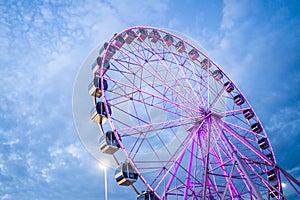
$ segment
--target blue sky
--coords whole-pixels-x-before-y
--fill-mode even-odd
[[[247,0],[202,1],[194,0],[177,1],[172,0],[132,1],[113,0],[109,1],[41,1],[37,0],[27,1],[0,0],[0,173],[0,199],[91,199],[104,199],[103,171],[98,167],[98,162],[86,151],[78,137],[73,120],[72,107],[72,94],[77,72],[91,50],[115,33],[132,26],[143,25],[173,29],[191,37],[200,43],[207,51],[210,56],[229,76],[238,86],[254,108],[265,128],[272,144],[278,163],[299,180],[300,176],[300,166],[299,162],[300,152],[300,89],[300,2],[296,0]],[[135,199],[135,194],[128,188],[118,187],[113,178],[113,170],[108,170],[109,199]],[[297,198],[287,189],[290,199]]]

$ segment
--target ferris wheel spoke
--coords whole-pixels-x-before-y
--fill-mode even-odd
[[[244,111],[250,108],[244,108],[238,107],[231,103],[234,103],[233,98],[229,93],[224,91],[226,91],[226,88],[222,86],[222,88],[211,89],[210,92],[211,96],[213,96],[212,100],[210,104],[209,109],[210,110],[215,114],[220,117],[226,119],[237,116],[243,114],[243,110]]]
[[[156,57],[156,60],[154,60],[162,65],[160,66],[164,66],[167,71],[170,72],[171,70],[169,66],[177,66],[178,62],[176,58],[174,56],[173,52],[170,51],[161,53],[159,52],[155,52],[155,51],[152,46],[147,43],[149,49],[150,48],[156,53],[153,53],[154,57]],[[175,81],[177,80],[176,76],[173,75],[173,73],[170,73],[174,81],[177,82],[177,87],[179,86],[183,86],[181,81]],[[190,86],[190,90],[185,90],[187,89],[183,87],[183,90],[180,91],[184,92],[183,91],[187,92],[188,91],[192,91],[193,93],[194,89],[191,87]],[[167,59],[166,57],[169,53],[172,57],[172,59]],[[195,95],[196,100],[195,102],[199,101],[199,98],[198,100],[197,95]],[[147,61],[149,64],[151,60],[147,60]],[[183,73],[182,73],[183,75],[185,74]],[[186,83],[189,84],[189,82]],[[164,50],[163,48],[162,50]],[[189,96],[191,96],[190,94]],[[167,63],[168,62],[170,63]]]
[[[228,109],[225,111],[215,113],[219,115],[221,116],[228,117],[229,117],[237,115],[244,113],[242,112],[248,109],[250,108],[239,108],[234,110]]]
[[[200,96],[201,100],[199,98],[198,101],[203,103],[201,104],[204,105],[204,102],[208,101],[206,100],[205,99],[205,94],[207,94],[207,86],[206,88],[207,83],[205,80],[206,78],[202,73],[198,74],[196,70],[197,68],[201,68],[202,67],[198,65],[187,58],[187,54],[185,57],[180,56],[179,58],[183,58],[178,61],[178,66],[182,71],[189,83],[191,89],[195,91],[194,92],[196,96]],[[192,82],[196,87],[191,86]],[[190,76],[187,75],[190,74]]]
[[[153,100],[147,104],[150,106],[154,106],[152,102],[160,100],[158,101],[161,103],[167,102],[169,104],[174,106],[179,109],[184,110],[188,110],[193,112],[197,112],[198,111],[194,109],[186,106],[184,105],[180,105],[179,103],[175,102],[170,99],[165,95],[158,96],[158,94],[156,94],[143,90],[140,89],[140,88],[129,85],[124,83],[117,80],[115,80],[109,77],[105,77],[106,79],[107,80],[112,81],[114,84],[115,85],[113,89],[107,91],[114,95],[114,98],[107,100],[117,100],[117,99],[122,97],[127,99],[130,100],[134,100],[132,96],[135,94],[147,95],[146,96],[145,98],[150,98]],[[114,91],[117,90],[115,89],[120,90],[121,94]],[[161,91],[154,90],[152,91],[159,92]],[[136,101],[139,101],[137,98]],[[168,112],[168,110],[165,111]]]
[[[223,121],[224,125],[225,126],[233,130],[235,129],[239,131],[234,131],[236,132],[240,131],[239,132],[243,133],[243,137],[250,141],[255,142],[255,138],[257,134],[255,133],[251,130],[249,130],[241,126],[225,121]]]
[[[193,123],[192,119],[196,119],[194,118],[182,118],[180,119],[172,120],[155,123],[148,124],[139,126],[132,126],[118,129],[119,132],[126,132],[126,134],[123,134],[122,137],[132,136],[137,134],[141,132],[145,133],[149,132],[156,131],[163,129],[169,129],[178,127],[182,126],[186,126],[193,125]],[[199,117],[198,120],[200,121],[204,119],[204,117]]]
[[[184,79],[188,85],[189,86],[189,90],[193,92],[195,97],[196,97],[197,102],[201,102],[199,98],[198,97],[198,96],[195,91],[196,91],[194,87],[192,87],[191,82],[188,80],[192,78],[188,78],[187,73],[187,71],[182,70],[186,68],[187,67],[183,67],[183,66],[180,62],[179,64],[178,58],[176,58],[172,51],[169,51],[172,57],[175,62],[172,64],[176,64],[176,66],[178,66],[181,71],[181,75],[182,73],[184,77]],[[192,74],[193,76],[195,81],[198,83],[198,82],[196,78],[194,70]],[[200,90],[200,88],[198,84],[197,83],[198,89],[199,92]],[[189,70],[190,72],[192,71],[190,70]],[[164,61],[166,62],[165,59]]]
[[[174,88],[172,91],[172,92],[176,91],[178,98],[179,96],[179,101],[184,102],[188,102],[193,105],[197,104],[195,103],[200,101],[199,100],[197,96],[197,95],[190,93],[191,89],[189,83],[184,76],[182,79],[179,75],[178,77],[179,72],[174,72],[174,70],[172,71],[166,63],[166,61],[162,62],[162,61],[159,62],[165,67],[166,71],[166,76],[168,77],[163,77],[167,84],[169,83],[167,82],[174,83]],[[189,97],[189,101],[186,101],[186,97]],[[184,98],[181,97],[185,96],[184,97]],[[193,89],[192,91],[194,91]],[[177,74],[174,74],[175,73]],[[186,83],[188,84],[185,84]],[[179,94],[181,95],[178,95]]]
[[[185,102],[189,102],[190,105],[192,105],[195,103],[190,101],[193,99],[185,97],[180,91],[187,91],[182,89],[179,91],[175,90],[174,87],[173,87],[166,82],[167,81],[163,76],[162,78],[160,74],[161,68],[160,71],[157,71],[154,66],[153,67],[149,61],[148,62],[148,67],[146,68],[141,68],[141,69],[149,74],[148,77],[152,76],[153,84],[157,81],[154,80],[160,81],[158,82],[165,86],[163,87],[168,87],[168,89],[172,92],[171,95],[171,96],[175,96],[174,95],[178,98],[182,99],[181,102],[183,101]],[[166,95],[160,92],[162,91],[157,90],[155,86],[156,85],[149,85],[149,80],[148,82],[143,79],[143,77],[139,76],[138,75],[136,72],[133,72],[135,78],[136,77],[141,82],[139,83],[144,83],[149,86],[150,86],[152,90],[153,90],[157,93],[163,96],[165,96]],[[133,60],[140,66],[143,66],[143,64],[136,60],[132,59]],[[121,66],[124,68],[126,68],[125,64],[121,64],[120,62],[120,66]],[[179,83],[178,81],[175,83]],[[175,87],[178,88],[178,86]]]
[[[161,165],[164,165],[166,162],[162,160],[161,159],[159,155],[158,155],[156,151],[153,147],[149,141],[146,137],[143,137],[142,142],[140,142],[140,143],[136,149],[136,151],[134,151],[135,146],[134,145],[130,151],[129,150],[129,155],[130,155],[133,161],[139,161],[139,159],[136,159],[136,157],[138,154],[139,149],[140,149],[143,142],[146,141],[148,146],[150,147],[151,152],[153,152],[155,156],[156,159],[153,160],[158,160],[156,161],[160,164],[159,167],[154,167],[152,168],[156,170],[161,168]],[[143,170],[143,168],[141,167],[138,169]],[[169,154],[171,153],[169,152],[168,152]]]

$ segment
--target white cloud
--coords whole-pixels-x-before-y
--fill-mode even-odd
[[[297,137],[299,132],[300,116],[299,112],[298,112],[300,108],[299,104],[295,104],[297,105],[292,105],[286,106],[275,111],[274,112],[271,116],[266,127],[266,129],[270,134],[270,138],[271,136],[274,145],[282,145],[288,141],[292,142],[291,138],[295,138]]]
[[[12,195],[8,194],[4,194],[1,198],[1,200],[7,200],[12,199]]]

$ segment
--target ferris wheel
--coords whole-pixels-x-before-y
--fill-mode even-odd
[[[111,158],[115,164],[115,178],[117,183],[122,186],[130,186],[137,195],[137,199],[161,200],[185,199],[285,199],[281,182],[281,177],[287,175],[276,163],[276,159],[267,135],[258,117],[250,104],[234,82],[225,73],[205,52],[197,43],[183,35],[171,31],[141,26],[127,29],[115,35],[109,40],[99,47],[97,55],[92,63],[88,63],[92,68],[93,79],[89,86],[89,93],[94,103],[90,116],[92,121],[99,125],[99,148],[102,153]],[[291,180],[297,184],[297,180]]]

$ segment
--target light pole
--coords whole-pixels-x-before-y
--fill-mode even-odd
[[[99,163],[99,167],[104,170],[104,180],[105,194],[105,200],[108,200],[108,196],[107,183],[107,170],[106,166],[102,165],[104,164]]]

